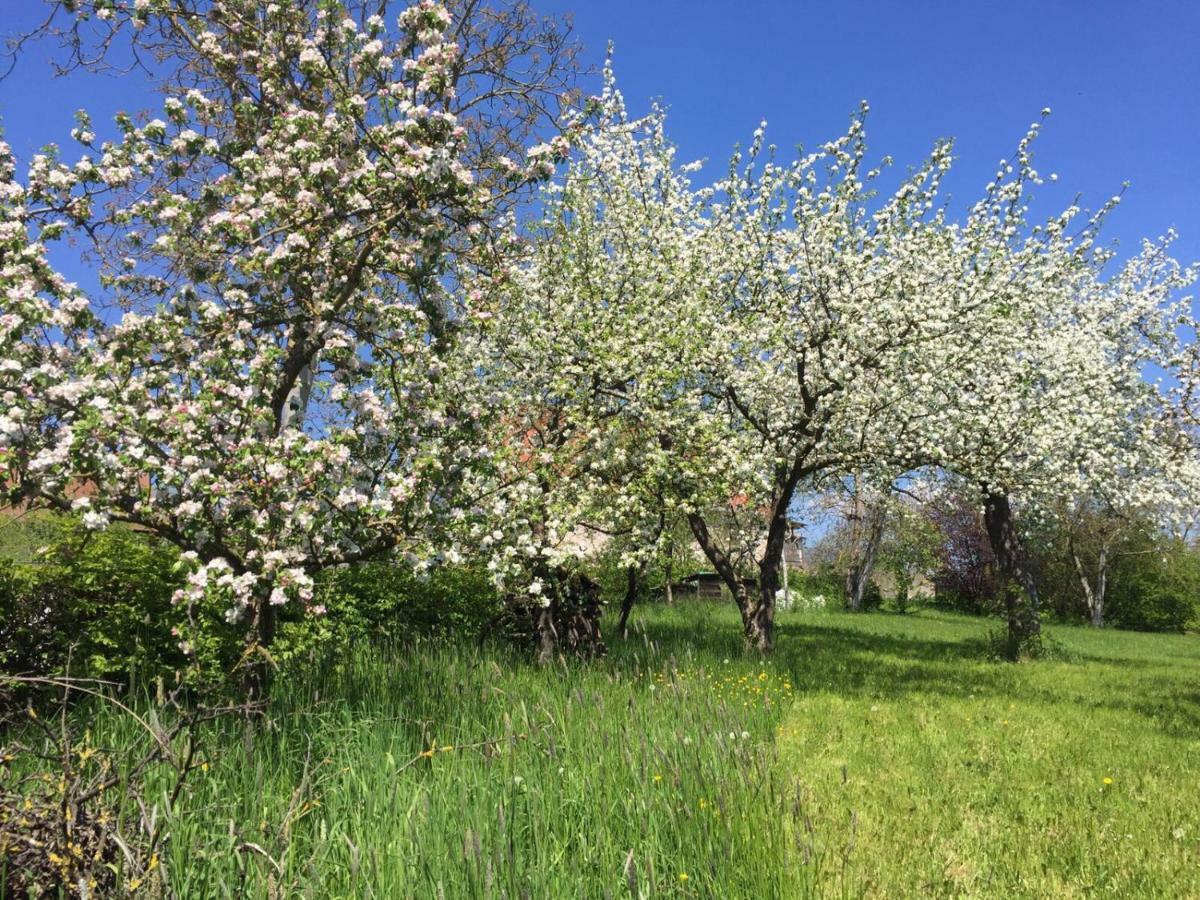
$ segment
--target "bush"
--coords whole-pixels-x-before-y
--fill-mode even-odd
[[[1152,520],[1112,523],[1102,513],[1090,512],[1084,520],[1076,523],[1074,546],[1090,579],[1094,580],[1098,541],[1088,534],[1116,528],[1116,533],[1108,538],[1108,581],[1105,593],[1104,624],[1134,630],[1179,632],[1200,626],[1200,554],[1185,542],[1164,533]],[[1071,553],[1068,531],[1051,520],[1040,524],[1028,543],[1044,608],[1065,622],[1087,621],[1089,613]]]
[[[204,602],[189,610],[171,603],[172,594],[182,583],[176,548],[147,534],[118,526],[91,533],[69,517],[40,513],[0,527],[0,674],[70,675],[115,680],[168,678],[186,669],[190,679],[211,685],[228,680],[244,649],[244,624],[225,622],[223,604]],[[393,562],[375,562],[329,571],[318,577],[316,601],[330,610],[326,616],[308,615],[298,608],[284,607],[272,657],[277,664],[308,657],[320,646],[344,647],[359,639],[479,635],[503,609],[499,597],[482,571],[464,567],[440,567],[426,579]]]
[[[183,668],[188,662],[172,629],[180,613],[171,605],[171,596],[181,582],[175,568],[178,557],[173,548],[142,533],[115,526],[103,532],[88,532],[72,519],[41,514],[4,525],[4,531],[19,530],[27,545],[40,544],[30,553],[0,558],[0,671],[11,674],[72,675],[99,678],[123,678],[136,673],[150,678]],[[9,533],[8,547],[18,543]]]
[[[827,598],[836,598],[843,597],[845,592],[844,582],[845,576],[834,563],[826,561],[810,570],[789,571],[789,583],[792,590],[808,595],[822,595]]]
[[[862,603],[862,609],[865,611],[872,611],[877,610],[882,606],[883,600],[883,596],[880,588],[874,580],[869,580],[864,589]]]
[[[1143,538],[1144,547],[1140,550],[1131,548],[1114,560],[1106,594],[1106,623],[1118,627],[1136,630],[1181,632],[1200,626],[1200,556],[1181,541]]]
[[[426,578],[418,575],[408,568],[392,561],[377,561],[325,571],[318,577],[313,601],[327,608],[323,616],[306,615],[298,610],[286,610],[275,645],[271,649],[272,656],[282,665],[295,658],[306,658],[319,646],[345,647],[358,640],[460,637],[477,637],[500,618],[504,609],[502,599],[482,569],[465,566],[447,566],[434,569]]]

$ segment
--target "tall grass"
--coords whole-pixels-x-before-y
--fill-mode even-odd
[[[279,679],[267,722],[251,728],[229,721],[207,739],[208,768],[179,806],[163,865],[181,897],[479,897],[778,896],[784,890],[782,817],[790,801],[776,771],[773,741],[793,693],[775,665],[742,656],[734,633],[724,656],[699,652],[676,638],[668,649],[644,632],[602,662],[541,669],[504,650],[424,645],[367,649]],[[91,724],[97,740],[119,745],[138,737],[121,718],[102,713]],[[701,629],[704,624],[685,614],[666,618],[675,627]]]
[[[616,643],[605,661],[540,668],[502,649],[424,644],[371,648],[298,667],[280,679],[265,722],[223,721],[207,734],[202,752],[208,765],[176,802],[161,864],[179,897],[445,898],[1039,896],[1200,896],[1200,639],[1051,628],[1054,659],[1015,666],[987,661],[984,621],[941,615],[787,614],[781,622],[778,653],[766,662],[742,653],[735,614],[719,606],[646,609],[634,639]],[[143,738],[126,717],[91,709],[93,740],[120,747]]]

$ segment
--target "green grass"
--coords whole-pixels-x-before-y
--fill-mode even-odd
[[[803,809],[792,827],[801,864],[812,873],[801,891],[817,896],[1091,897],[1200,897],[1200,639],[1061,627],[1049,629],[1054,659],[1012,666],[977,660],[978,622],[928,614],[912,619],[837,615],[785,629],[780,641],[792,665],[802,670],[806,653],[812,661],[803,693],[782,725],[778,748],[781,768],[802,785]]]
[[[605,661],[540,669],[500,650],[468,647],[361,650],[280,681],[266,728],[227,723],[205,741],[209,770],[188,787],[176,808],[163,864],[179,897],[449,898],[792,897],[1187,897],[1200,895],[1200,638],[1051,628],[1052,658],[1014,666],[985,659],[987,622],[942,614],[783,614],[777,654],[767,662],[743,655],[732,609],[688,604],[643,610],[635,639],[615,643]],[[129,722],[99,710],[90,721],[96,743],[119,746],[135,739]]]

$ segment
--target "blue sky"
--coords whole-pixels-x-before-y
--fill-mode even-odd
[[[1181,233],[1176,253],[1188,260],[1200,259],[1200,2],[1019,0],[1004,2],[902,0],[843,3],[790,0],[541,0],[538,7],[553,12],[574,10],[576,28],[594,60],[602,57],[606,40],[614,40],[617,78],[628,100],[636,106],[659,97],[670,107],[669,129],[684,158],[709,158],[719,169],[735,141],[746,141],[761,118],[769,121],[768,138],[783,148],[815,145],[841,134],[861,99],[871,104],[867,138],[874,157],[894,156],[896,173],[921,160],[937,137],[955,137],[956,173],[947,183],[960,208],[978,196],[1000,158],[1007,156],[1044,106],[1053,111],[1036,146],[1036,164],[1043,173],[1058,172],[1059,182],[1037,189],[1042,211],[1067,205],[1078,191],[1086,208],[1096,207],[1130,181],[1124,202],[1106,230],[1127,251],[1172,225]]]
[[[959,207],[973,200],[1043,106],[1054,110],[1035,151],[1039,170],[1059,173],[1059,182],[1039,188],[1039,211],[1050,212],[1082,193],[1084,207],[1096,207],[1130,181],[1130,190],[1106,232],[1130,252],[1141,236],[1156,236],[1172,225],[1181,233],[1176,253],[1186,261],[1200,258],[1200,2],[1092,2],[894,2],[820,3],[774,0],[533,0],[537,9],[554,13],[572,12],[589,60],[598,64],[610,39],[615,42],[618,81],[635,111],[660,98],[670,107],[670,130],[685,159],[708,158],[719,173],[734,143],[747,140],[761,118],[769,121],[768,137],[783,148],[821,143],[840,134],[861,99],[873,107],[867,129],[873,157],[894,156],[897,175],[920,160],[937,137],[956,137],[956,173],[947,184]],[[43,44],[32,47],[0,89],[0,126],[24,158],[47,140],[66,141],[75,108],[90,108],[98,125],[116,109],[140,110],[153,102],[139,76],[53,78],[46,62],[53,49]],[[32,26],[43,9],[37,0],[0,0],[0,33]]]

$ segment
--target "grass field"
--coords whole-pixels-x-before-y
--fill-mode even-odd
[[[207,770],[178,801],[162,866],[180,897],[446,898],[793,897],[1200,897],[1200,638],[1049,628],[1050,658],[1014,666],[986,659],[988,622],[943,614],[783,613],[777,652],[767,663],[743,654],[732,608],[686,605],[642,610],[635,635],[599,663],[538,669],[503,651],[420,647],[394,651],[364,650],[282,680],[265,729],[227,723],[205,743]],[[97,744],[119,745],[135,738],[128,721],[101,711],[91,723]]]

